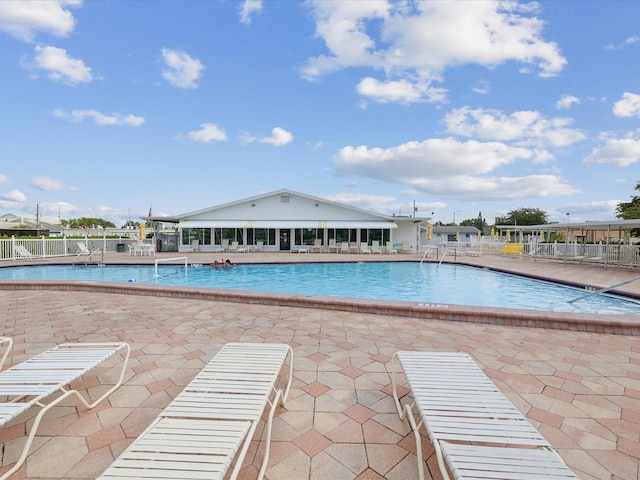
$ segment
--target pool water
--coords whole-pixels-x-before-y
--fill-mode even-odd
[[[242,265],[231,268],[212,268],[208,266],[180,266],[158,265],[158,277],[153,266],[33,266],[0,268],[0,280],[72,280],[96,282],[122,282],[207,288],[217,288],[327,296],[393,300],[428,303],[471,305],[567,312],[613,314],[640,314],[640,303],[602,295],[593,295],[572,303],[568,302],[584,295],[584,291],[565,286],[463,265],[445,265],[396,262],[370,263],[274,264]]]

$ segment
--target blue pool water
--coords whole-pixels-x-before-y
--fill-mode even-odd
[[[0,280],[75,280],[97,282],[122,282],[192,287],[219,288],[268,292],[394,300],[429,303],[471,305],[587,313],[626,314],[640,314],[640,303],[599,295],[594,295],[574,303],[567,302],[583,295],[585,291],[563,286],[483,269],[459,265],[446,265],[388,262],[374,263],[296,264],[240,265],[232,268],[216,269],[206,266],[177,266],[159,265],[157,278],[153,266],[35,266],[0,268]]]

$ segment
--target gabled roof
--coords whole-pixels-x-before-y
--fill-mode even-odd
[[[279,190],[235,201],[203,209],[199,210],[177,215],[175,218],[179,220],[201,215],[204,213],[212,212],[247,203],[253,203],[266,198],[285,195],[295,196],[304,198],[314,202],[349,210],[362,214],[377,217],[389,221],[400,220],[403,217],[397,217],[390,215],[386,215],[335,202],[328,200],[287,189]]]

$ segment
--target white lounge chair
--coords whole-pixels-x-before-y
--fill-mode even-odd
[[[33,254],[22,245],[15,245],[14,249],[14,253],[16,258],[25,258],[31,260],[38,257],[37,256]]]
[[[380,254],[382,253],[382,249],[380,245],[380,242],[376,240],[373,240],[372,242],[371,249],[371,253],[376,253]]]
[[[277,404],[285,405],[291,385],[293,372],[293,351],[287,344],[230,343],[225,345],[213,359],[167,407],[159,416],[120,456],[99,478],[99,480],[150,478],[211,479],[222,479],[234,461],[235,465],[230,477],[235,480],[240,470],[245,456],[266,407],[270,405],[266,421],[266,447],[258,478],[263,478],[268,462],[273,415]],[[276,386],[280,372],[286,361],[289,356],[289,369],[288,380],[284,391]]]
[[[328,252],[331,253],[331,252],[338,253],[339,249],[335,239],[330,239],[329,241],[328,248]]]
[[[83,242],[78,242],[77,244],[78,250],[77,255],[84,255],[91,256],[92,254],[99,253],[100,249],[99,248],[95,250],[90,250],[88,246]]]
[[[14,465],[0,477],[3,480],[8,478],[21,467],[27,457],[39,425],[44,415],[52,408],[71,396],[75,396],[87,409],[92,409],[117,389],[122,383],[128,362],[130,351],[129,345],[123,342],[116,343],[90,343],[62,344],[35,356],[0,373],[0,397],[4,398],[0,406],[0,427],[31,408],[41,408],[34,420],[23,451]],[[77,390],[69,389],[68,385],[119,352],[123,354],[122,366],[117,382],[97,399],[90,404]],[[56,393],[63,393],[49,402],[48,397]],[[3,337],[0,343],[7,343],[7,337]]]
[[[312,253],[314,252],[321,253],[322,251],[322,239],[315,239],[314,243],[311,247],[311,251]]]
[[[371,254],[371,250],[366,242],[361,242],[360,245],[359,249],[359,253],[364,254],[364,253]]]
[[[394,401],[400,418],[408,420],[416,438],[419,478],[424,480],[424,467],[419,429],[423,424],[434,447],[441,474],[445,480],[453,479],[579,479],[576,475],[567,467],[553,448],[525,417],[499,390],[482,371],[468,354],[456,352],[431,352],[401,351],[394,354],[392,362],[392,384]],[[398,395],[396,362],[398,360],[413,396],[413,403],[401,405]],[[413,405],[417,407],[420,421],[415,423]]]
[[[344,242],[343,240],[340,245],[340,253],[350,253],[350,249],[349,242]]]

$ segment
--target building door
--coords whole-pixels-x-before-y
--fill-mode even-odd
[[[281,252],[282,251],[289,251],[291,248],[290,230],[280,230],[280,239],[279,244]]]

